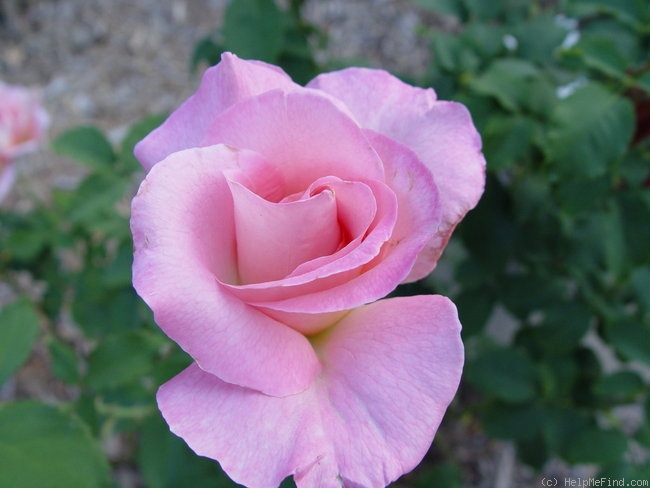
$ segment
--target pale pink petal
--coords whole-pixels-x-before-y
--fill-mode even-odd
[[[383,167],[377,155],[356,123],[327,96],[312,90],[303,89],[295,91],[274,90],[241,101],[215,117],[200,144],[202,146],[221,143],[240,148],[250,149],[261,154],[276,167],[285,181],[287,195],[304,191],[312,182],[321,177],[334,175],[344,180],[384,180]]]
[[[220,285],[219,280],[236,282],[237,278],[235,233],[231,192],[223,173],[266,165],[260,156],[249,151],[237,151],[223,145],[175,152],[152,168],[133,201],[131,224],[135,247],[133,278],[135,288],[152,310],[157,324],[205,369],[226,381],[277,395],[291,394],[303,390],[319,370],[317,358],[305,337],[237,299]]]
[[[207,130],[210,126],[213,118],[227,108],[241,100],[276,88],[289,89],[299,88],[280,68],[258,61],[245,61],[230,53],[224,53],[220,63],[205,72],[197,92],[185,102],[157,129],[152,132],[135,147],[135,155],[147,170],[171,153],[183,149],[200,146]]]
[[[440,216],[438,193],[430,174],[413,152],[403,145],[377,133],[366,131],[366,136],[385,163],[386,182],[392,189],[391,193],[398,211],[391,227],[391,234],[379,254],[363,266],[363,272],[356,277],[337,284],[331,282],[327,288],[309,290],[284,298],[279,294],[267,301],[250,301],[257,305],[277,312],[300,313],[320,313],[352,308],[378,299],[393,291],[396,286],[404,280],[424,247],[439,228]],[[289,315],[274,313],[275,317],[292,322]],[[382,207],[377,211],[378,216],[384,216],[388,207]],[[380,195],[378,189],[374,193]]]
[[[332,332],[315,344],[323,363],[323,370],[306,391],[280,399],[228,384],[193,365],[159,389],[158,404],[172,431],[183,438],[197,454],[218,460],[233,480],[250,488],[276,488],[282,479],[293,473],[298,488],[345,487],[382,488],[415,467],[427,452],[446,409],[457,389],[463,364],[463,348],[460,339],[460,327],[455,308],[449,300],[439,296],[421,296],[380,301],[353,311],[340,321]]]
[[[301,263],[336,252],[341,242],[342,232],[338,222],[336,198],[332,190],[323,191],[308,198],[286,203],[276,203],[267,201],[237,182],[228,181],[233,197],[237,247],[237,258],[240,284],[265,282],[285,278]]]
[[[370,188],[376,204],[376,215],[371,227],[359,242],[351,242],[349,252],[345,248],[335,254],[336,259],[325,258],[319,267],[313,269],[307,264],[305,274],[292,275],[280,280],[263,283],[229,287],[236,296],[249,303],[261,306],[267,309],[274,309],[291,312],[332,312],[352,308],[375,300],[384,296],[395,288],[401,279],[400,271],[389,266],[383,267],[381,275],[363,279],[362,284],[354,279],[370,273],[374,262],[383,258],[383,254],[392,255],[385,250],[395,247],[390,243],[398,212],[396,196],[391,189],[382,183],[375,181],[369,181],[363,184]],[[287,299],[290,303],[296,300],[309,303],[304,310],[287,305]],[[411,261],[401,270],[402,276],[410,270]],[[295,321],[281,314],[285,322],[295,325]],[[317,294],[319,298],[309,298]]]
[[[49,116],[42,104],[40,91],[17,85],[10,85],[0,82],[0,164],[35,150],[42,141],[49,126]]]
[[[361,182],[343,181],[335,177],[324,177],[313,183],[307,191],[312,192],[320,188],[326,188],[332,191],[336,198],[337,208],[337,218],[343,234],[343,247],[336,252],[329,255],[320,257],[304,262],[291,273],[291,277],[301,275],[319,270],[321,276],[328,271],[323,269],[327,265],[339,260],[354,251],[367,236],[376,229],[372,225],[377,214],[377,201],[370,186]]]
[[[439,232],[421,255],[408,279],[413,280],[421,278],[432,270],[441,250],[455,226],[469,210],[475,206],[483,191],[485,178],[485,161],[481,151],[481,140],[472,122],[470,114],[463,105],[452,102],[436,101],[434,90],[417,88],[407,85],[385,71],[356,68],[349,68],[344,70],[320,75],[307,85],[312,88],[322,90],[344,102],[359,124],[401,142],[411,149],[432,172],[440,193],[440,203],[442,211],[442,224]]]

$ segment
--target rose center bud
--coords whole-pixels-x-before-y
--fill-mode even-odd
[[[233,199],[237,256],[240,284],[258,283],[282,279],[303,263],[335,252],[341,247],[342,232],[338,220],[337,204],[334,193],[331,189],[323,188],[319,191],[307,192],[300,195],[291,195],[278,202],[272,202],[264,199],[240,183],[232,180],[228,180]]]

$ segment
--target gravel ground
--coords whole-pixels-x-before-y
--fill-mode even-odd
[[[133,122],[148,114],[171,111],[194,90],[199,80],[188,75],[188,62],[196,41],[214,31],[221,21],[225,0],[0,0],[0,78],[6,82],[40,87],[52,119],[51,137],[79,124],[94,124],[115,135]],[[420,24],[449,26],[440,20],[422,14],[407,0],[312,0],[307,2],[305,16],[328,32],[330,41],[327,49],[319,53],[321,60],[343,58],[354,59],[395,72],[419,74],[428,61],[428,49],[416,32]],[[473,423],[445,422],[441,432],[446,452],[461,465],[469,488],[500,488],[541,486],[540,478],[516,464],[513,446],[488,440]],[[30,193],[45,195],[52,186],[69,187],[80,179],[80,171],[77,165],[42,151],[21,161],[20,169]],[[52,394],[38,371],[27,376],[31,384],[26,385],[36,398]],[[29,210],[28,192],[22,187],[14,189],[6,203]],[[548,467],[550,473],[567,473],[560,464]],[[586,474],[574,471],[573,477]]]

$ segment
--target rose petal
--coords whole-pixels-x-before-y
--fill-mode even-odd
[[[483,191],[485,179],[485,161],[481,151],[481,140],[472,122],[470,114],[463,105],[452,102],[436,101],[435,94],[431,89],[423,89],[410,86],[384,71],[359,68],[349,68],[344,70],[320,75],[306,86],[322,90],[343,101],[361,126],[393,138],[409,147],[432,172],[440,193],[440,203],[442,210],[442,224],[438,233],[421,255],[408,278],[409,281],[424,277],[432,270],[442,250],[455,226],[469,210],[475,206]]]
[[[351,118],[326,96],[312,90],[304,89],[290,92],[275,90],[241,101],[215,117],[201,142],[201,146],[222,143],[235,147],[250,149],[263,155],[281,174],[285,182],[287,195],[304,191],[312,182],[321,177],[334,175],[342,179],[351,181],[372,179],[383,180],[383,168],[377,155],[366,139],[361,130]]]
[[[153,311],[156,323],[206,370],[229,382],[277,395],[292,394],[303,390],[319,370],[318,360],[305,337],[237,299],[220,285],[218,280],[237,281],[234,219],[231,193],[223,173],[266,164],[259,155],[248,151],[236,151],[224,145],[176,152],[152,168],[133,201],[131,224],[135,247],[133,280],[136,290]]]
[[[425,245],[436,232],[440,222],[440,211],[437,191],[430,174],[413,152],[403,145],[377,133],[366,131],[366,136],[380,156],[385,165],[386,183],[391,186],[390,190],[397,213],[391,226],[390,237],[383,246],[380,254],[364,265],[362,273],[352,279],[348,276],[338,284],[330,282],[328,287],[313,291],[306,290],[299,294],[284,298],[276,296],[273,301],[255,301],[255,305],[276,311],[313,314],[353,308],[380,298],[394,290],[397,285],[405,279]],[[388,207],[382,207],[377,211],[377,216],[385,216]],[[289,320],[289,316],[274,313],[275,317]],[[380,194],[377,187],[374,194]]]
[[[135,147],[135,155],[147,170],[173,152],[183,149],[200,146],[208,129],[212,122],[213,117],[239,101],[270,90],[279,88],[291,90],[299,87],[282,70],[275,66],[257,61],[245,61],[230,53],[224,53],[219,64],[206,70],[197,92],[185,102],[158,128],[152,132]]]
[[[338,221],[336,200],[333,191],[323,191],[309,198],[286,203],[274,203],[261,198],[239,183],[228,181],[234,202],[235,225],[237,238],[237,255],[240,283],[258,283],[281,279],[287,276],[299,265],[315,258],[331,254],[337,250],[341,241],[342,234]]]
[[[0,82],[0,167],[9,161],[27,153],[34,151],[45,136],[50,123],[49,115],[43,107],[40,92],[18,85],[10,85]]]
[[[228,286],[237,297],[249,303],[275,309],[275,303],[282,303],[287,300],[332,289],[349,282],[361,274],[366,266],[370,266],[372,261],[379,258],[383,248],[392,235],[397,216],[397,200],[392,190],[385,185],[374,180],[352,186],[355,190],[359,190],[358,185],[366,186],[371,189],[371,194],[376,205],[376,215],[371,227],[358,242],[351,242],[349,246],[326,258],[319,262],[320,266],[312,268],[311,263],[306,263],[303,275],[295,273],[281,280],[238,286]],[[356,292],[362,292],[361,298],[351,295],[347,297],[353,305],[339,304],[329,309],[321,309],[329,306],[327,297],[323,303],[313,304],[321,312],[336,311],[355,307],[382,297],[386,294],[385,287],[381,288],[382,293],[374,293],[374,287],[380,285],[374,281],[370,285],[370,295],[352,286]],[[294,312],[299,311],[283,308],[277,310]],[[333,298],[340,299],[335,290]],[[397,285],[398,279],[390,290]]]
[[[337,210],[337,217],[344,235],[344,247],[334,253],[304,262],[291,273],[291,277],[301,275],[320,269],[321,276],[328,271],[323,269],[328,264],[338,260],[354,251],[373,229],[372,225],[377,214],[377,201],[370,186],[361,182],[355,182],[343,181],[335,177],[326,177],[318,180],[311,185],[308,191],[312,192],[321,187],[325,187],[331,190],[336,196]]]
[[[305,392],[282,398],[274,398],[252,390],[229,385],[193,365],[161,387],[157,396],[159,406],[172,431],[183,438],[197,454],[216,459],[234,480],[251,488],[277,487],[284,477],[294,473],[298,488],[354,486],[373,488],[383,487],[415,467],[427,452],[444,413],[458,387],[463,361],[463,350],[459,335],[460,327],[455,308],[449,300],[439,296],[421,296],[380,301],[353,311],[316,345],[323,362],[323,371]]]

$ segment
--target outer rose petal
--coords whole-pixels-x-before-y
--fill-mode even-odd
[[[231,193],[223,173],[235,171],[241,167],[259,166],[265,164],[258,155],[249,151],[236,151],[224,145],[176,152],[152,168],[133,201],[131,225],[136,249],[133,268],[133,283],[137,291],[153,311],[156,323],[206,370],[228,382],[256,389],[274,395],[294,394],[305,389],[319,371],[320,366],[312,348],[305,337],[237,299],[219,285],[218,278],[236,281],[234,227]]]
[[[351,181],[372,179],[383,180],[384,176],[382,164],[376,153],[366,139],[362,131],[349,115],[332,101],[329,96],[310,90],[303,89],[298,91],[289,92],[274,90],[242,101],[214,118],[201,146],[223,143],[234,147],[250,149],[263,155],[281,173],[286,185],[286,195],[301,192],[320,177],[332,176]]]
[[[234,480],[251,488],[277,487],[283,478],[293,473],[298,488],[313,488],[349,486],[375,488],[383,487],[415,467],[427,452],[444,413],[457,389],[462,369],[463,355],[459,324],[455,308],[448,299],[436,295],[383,300],[352,311],[316,346],[323,363],[323,372],[306,391],[292,396],[277,398],[228,384],[193,365],[161,387],[158,393],[158,404],[172,431],[183,438],[197,454],[216,459]]]
[[[230,53],[224,53],[219,64],[206,70],[197,92],[186,101],[158,128],[151,133],[136,146],[135,155],[147,171],[155,164],[173,152],[183,149],[200,146],[206,132],[214,117],[230,106],[246,98],[277,88],[294,89],[299,87],[279,68],[262,62],[242,60]]]
[[[385,71],[360,68],[350,68],[320,75],[306,86],[321,90],[343,101],[361,126],[388,136],[406,145],[429,167],[440,192],[440,202],[442,209],[442,225],[428,247],[424,249],[407,280],[415,280],[426,276],[433,268],[453,229],[466,213],[476,205],[483,191],[485,178],[485,161],[481,151],[481,140],[472,122],[470,114],[463,105],[452,102],[437,101],[433,90],[409,86]]]

